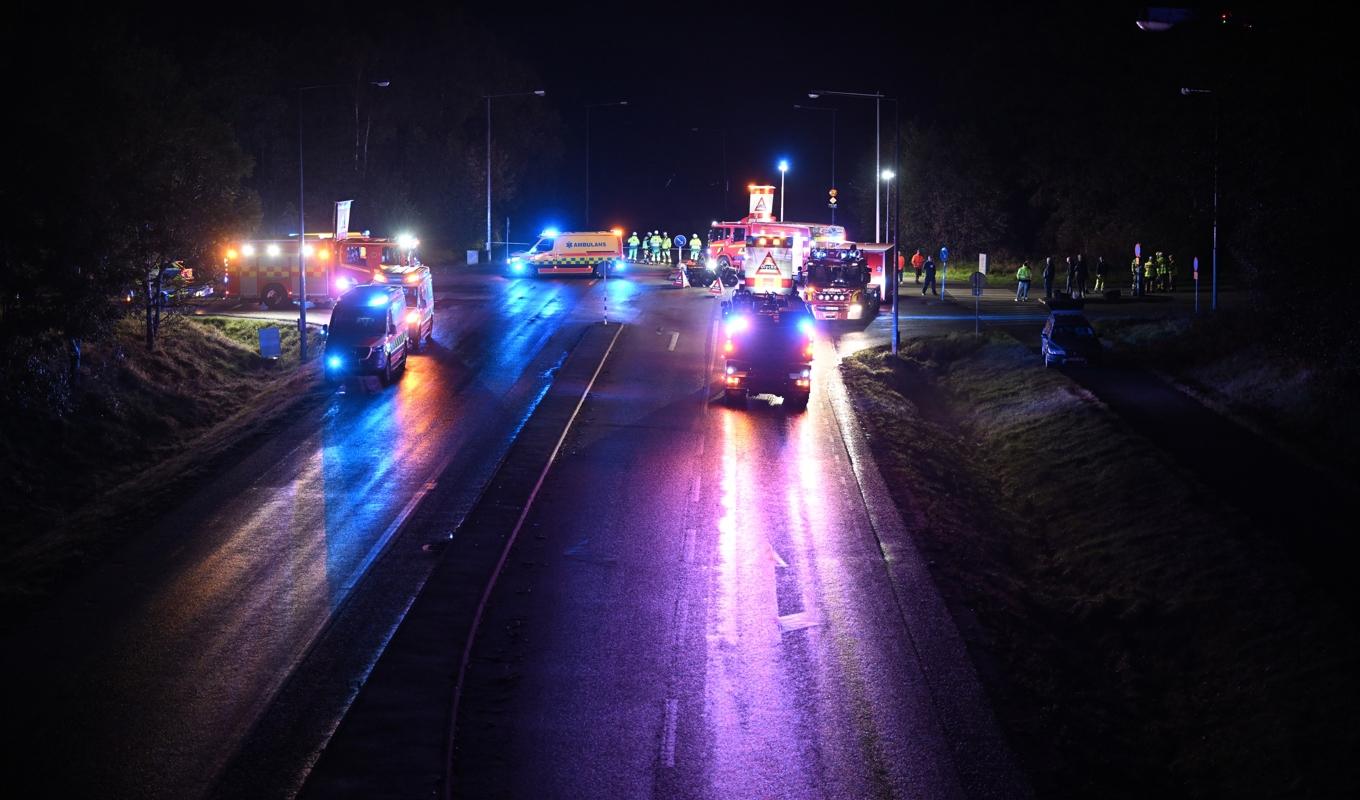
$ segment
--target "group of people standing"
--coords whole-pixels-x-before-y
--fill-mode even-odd
[[[1143,296],[1152,291],[1174,291],[1176,270],[1174,257],[1158,252],[1142,261],[1135,257],[1132,263],[1132,292],[1134,296]],[[1073,299],[1083,299],[1087,293],[1091,276],[1083,254],[1066,257],[1066,293]],[[1054,296],[1058,272],[1053,256],[1045,257],[1041,278],[1043,282],[1045,300],[1051,300]],[[1032,270],[1025,261],[1016,272],[1017,287],[1015,301],[1022,302],[1029,299],[1029,289],[1032,278]],[[1094,267],[1094,282],[1090,286],[1090,291],[1098,294],[1107,291],[1108,267],[1103,257],[1099,257]]]
[[[1142,296],[1155,292],[1172,292],[1175,288],[1176,267],[1174,257],[1159,251],[1140,262],[1136,255],[1131,262],[1131,277],[1134,296]]]
[[[675,265],[685,259],[686,246],[688,246],[691,259],[698,262],[702,254],[703,242],[697,233],[688,239],[681,234],[673,238],[665,231],[649,231],[646,236],[640,237],[635,230],[627,240],[627,257],[629,261],[642,263]]]
[[[1089,290],[1098,293],[1105,290],[1108,268],[1104,258],[1099,256],[1094,267],[1094,283],[1091,282],[1092,271],[1082,254],[1066,257],[1066,268],[1065,281],[1067,294],[1074,299],[1083,299]],[[1058,278],[1058,269],[1052,256],[1047,256],[1040,276],[1043,283],[1045,300],[1051,300],[1054,296],[1056,282]],[[1017,287],[1015,302],[1023,302],[1029,300],[1029,289],[1032,278],[1032,271],[1027,262],[1023,262],[1016,273]]]

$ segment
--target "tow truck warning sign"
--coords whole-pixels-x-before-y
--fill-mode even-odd
[[[774,260],[772,253],[767,252],[765,258],[758,267],[756,271],[757,274],[768,274],[779,275],[780,271],[778,266]]]

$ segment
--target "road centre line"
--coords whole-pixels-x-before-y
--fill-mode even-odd
[[[661,758],[664,765],[668,768],[673,768],[675,763],[676,730],[678,718],[678,699],[669,697],[666,701],[665,714],[665,725],[661,745]]]
[[[679,331],[672,332],[670,342],[668,348],[669,351],[674,351],[679,337]]]

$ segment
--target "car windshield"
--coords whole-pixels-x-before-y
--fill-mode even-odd
[[[1096,334],[1090,325],[1084,321],[1076,321],[1072,322],[1060,321],[1054,325],[1054,333],[1057,334],[1081,337],[1092,337]]]
[[[554,239],[553,237],[543,237],[531,248],[530,252],[537,253],[549,252],[553,249]]]
[[[339,303],[333,310],[331,324],[333,331],[349,330],[361,333],[378,335],[385,332],[387,306],[375,307],[360,303]]]
[[[415,307],[419,299],[419,291],[420,287],[417,285],[406,284],[403,288],[408,307]]]

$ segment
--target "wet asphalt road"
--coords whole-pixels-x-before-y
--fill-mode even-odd
[[[695,291],[660,291],[642,303],[639,321],[626,329],[529,515],[493,594],[470,663],[454,744],[452,786],[457,797],[861,798],[990,796],[995,776],[979,778],[957,760],[934,688],[966,665],[928,663],[915,641],[849,456],[840,421],[849,418],[830,336],[819,341],[811,406],[800,414],[754,398],[746,410],[730,409],[715,401],[717,322],[712,300]]]
[[[22,696],[6,705],[7,755],[26,766],[21,784],[44,787],[47,796],[156,797],[190,798],[202,795],[306,653],[337,617],[441,467],[457,480],[455,505],[469,506],[548,382],[574,336],[602,311],[600,292],[593,281],[534,282],[466,274],[440,290],[433,348],[411,358],[405,376],[392,388],[374,392],[351,386],[305,412],[253,453],[191,493],[161,521],[68,590],[45,612],[4,642],[6,685]],[[346,643],[347,665],[315,680],[334,683],[341,694],[372,659],[429,569],[418,563],[394,578],[404,589],[383,607],[365,603],[361,612],[375,619],[370,637]]]

